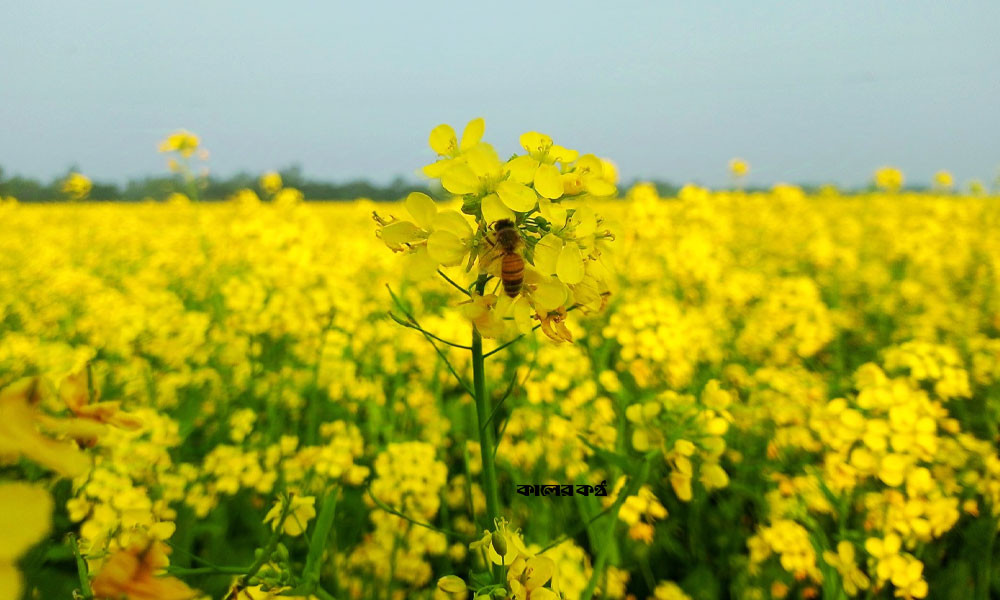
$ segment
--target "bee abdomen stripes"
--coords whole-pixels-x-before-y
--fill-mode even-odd
[[[501,266],[501,277],[504,289],[508,296],[514,297],[519,293],[522,285],[524,272],[524,260],[519,254],[504,254]]]

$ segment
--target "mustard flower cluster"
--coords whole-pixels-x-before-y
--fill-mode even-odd
[[[424,174],[439,180],[444,190],[461,200],[461,210],[444,209],[423,193],[411,193],[404,203],[411,220],[377,217],[380,238],[390,249],[407,255],[407,271],[417,278],[431,277],[441,267],[464,266],[467,273],[476,268],[477,277],[497,279],[489,294],[480,284],[463,311],[485,338],[505,337],[512,331],[528,332],[536,319],[550,339],[570,341],[573,337],[563,322],[570,307],[589,312],[603,309],[611,292],[611,279],[604,257],[614,236],[605,221],[585,202],[588,198],[613,196],[618,172],[610,162],[559,146],[547,135],[529,131],[519,138],[525,153],[502,162],[493,146],[481,140],[485,128],[482,118],[469,122],[460,140],[449,125],[440,125],[431,132],[429,143],[440,159],[424,168]],[[515,253],[524,262],[505,275],[502,271],[503,257]],[[496,227],[508,223],[517,236],[502,242]]]
[[[788,185],[752,192],[685,186],[676,197],[661,198],[654,185],[638,185],[622,200],[601,196],[614,176],[603,162],[600,177],[573,179],[587,162],[529,136],[527,159],[499,163],[506,177],[494,183],[474,128],[452,146],[448,132],[434,134],[443,157],[427,169],[457,200],[379,205],[379,212],[413,211],[409,222],[423,232],[399,242],[395,255],[371,241],[371,202],[310,204],[269,173],[232,202],[198,206],[177,195],[158,205],[0,203],[0,520],[0,596],[62,597],[89,587],[97,599],[321,598],[314,582],[335,598],[688,598],[935,598],[951,590],[990,598],[987,544],[1000,510],[1000,458],[996,446],[1000,373],[999,214],[995,198],[944,191],[845,194],[829,187],[813,194]],[[527,338],[485,364],[501,516],[528,527],[524,537],[503,521],[482,536],[488,510],[479,432],[464,385],[474,368],[468,353],[444,349],[449,365],[416,333],[404,336],[385,314],[385,283],[425,330],[461,345],[471,324],[508,340],[525,316],[502,305],[527,305],[527,324],[576,343],[555,345]],[[506,300],[495,228],[499,206],[511,211],[527,269],[518,297]],[[524,498],[513,491],[518,483],[598,483],[606,479],[612,496]],[[615,301],[588,318],[560,320],[559,310],[583,310],[597,263],[616,275],[603,278]],[[398,285],[401,254],[419,268],[425,252],[449,262],[423,262],[426,277]],[[565,287],[565,302],[546,312],[545,285],[534,270]],[[197,157],[200,144],[178,138],[170,150],[175,160]],[[472,297],[458,311],[438,269]],[[390,240],[410,226],[386,219],[380,233]],[[584,263],[584,281],[568,284],[577,267],[574,245]],[[534,211],[507,207],[528,195],[535,194]]]
[[[625,415],[631,427],[631,445],[638,452],[659,451],[669,468],[669,481],[678,499],[687,502],[693,498],[692,483],[696,474],[694,465],[698,465],[698,480],[706,491],[727,487],[730,478],[720,464],[726,449],[725,436],[733,419],[729,409],[732,398],[731,393],[721,388],[718,381],[712,380],[705,385],[700,398],[666,391],[653,400],[628,406]]]
[[[61,190],[69,199],[78,201],[86,198],[89,194],[92,188],[92,181],[86,176],[77,172],[73,172],[68,175],[61,186]]]
[[[391,444],[375,458],[374,477],[371,483],[369,503],[374,510],[377,502],[395,511],[373,510],[370,515],[375,529],[347,558],[347,565],[354,575],[348,587],[359,597],[367,589],[370,593],[373,584],[389,586],[393,580],[413,589],[420,589],[432,580],[431,558],[445,554],[448,549],[447,538],[438,531],[414,525],[413,521],[425,522],[433,521],[441,507],[441,494],[447,483],[447,467],[437,459],[435,448],[428,443],[412,441]],[[399,598],[406,598],[405,589],[399,589]]]

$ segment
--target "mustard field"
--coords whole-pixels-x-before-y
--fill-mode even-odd
[[[526,134],[522,158],[501,162],[472,127],[463,139],[438,128],[429,141],[441,159],[427,168],[456,199],[440,202],[418,193],[399,203],[311,203],[273,179],[224,203],[197,203],[179,195],[164,203],[0,205],[0,598],[199,599],[617,598],[690,599],[992,598],[1000,595],[996,538],[1000,508],[1000,197],[895,190],[849,195],[829,189],[811,196],[784,184],[768,192],[714,191],[687,185],[676,198],[661,198],[649,184],[616,191],[611,164]],[[519,237],[515,251],[504,251],[495,224],[509,218]],[[516,296],[507,262],[512,252],[525,259]]]

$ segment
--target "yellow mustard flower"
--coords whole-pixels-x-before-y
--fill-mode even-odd
[[[749,170],[749,164],[744,160],[740,158],[734,158],[729,161],[729,170],[732,176],[737,178],[741,178],[748,174]]]
[[[560,597],[557,589],[553,589],[556,575],[556,566],[553,560],[545,556],[535,556],[528,558],[522,555],[517,557],[507,570],[507,579],[511,598],[515,600],[556,600]],[[553,586],[545,587],[552,580]]]
[[[448,170],[464,161],[463,153],[479,145],[485,129],[485,121],[481,118],[474,118],[466,125],[460,143],[454,130],[450,125],[444,124],[439,125],[432,130],[429,136],[429,145],[441,159],[424,167],[422,172],[429,177],[439,178]]]
[[[823,552],[823,560],[836,569],[840,575],[845,592],[850,596],[855,596],[860,591],[868,589],[870,582],[869,578],[857,567],[855,555],[855,546],[850,542],[845,540],[838,543],[836,553],[827,550]]]
[[[284,534],[295,537],[304,533],[310,520],[316,516],[315,503],[315,497],[292,494],[288,502],[283,498],[278,500],[264,518],[264,523],[271,523],[272,529],[276,530],[280,525]],[[287,510],[287,515],[282,525],[280,521],[281,515],[286,509],[286,501],[290,504]]]
[[[80,173],[74,172],[69,174],[63,182],[61,189],[71,200],[82,200],[88,196],[92,188],[92,182],[88,177]]]
[[[567,165],[577,160],[578,152],[554,144],[551,137],[533,131],[522,134],[519,141],[528,154],[516,158],[509,162],[507,166],[512,178],[522,183],[531,183],[536,191],[543,197],[549,199],[559,199],[565,192],[560,170],[554,163],[558,162]]]
[[[48,492],[41,487],[21,482],[0,483],[0,598],[20,598],[23,585],[21,575],[15,564],[18,558],[47,534],[50,528],[53,502]]]
[[[260,176],[259,183],[261,188],[267,195],[273,195],[282,189],[283,182],[280,174],[274,171],[269,171]]]
[[[674,582],[670,581],[660,581],[657,585],[653,592],[653,596],[650,597],[650,600],[691,600],[690,596],[684,592],[680,586]]]
[[[168,135],[159,145],[159,150],[161,153],[170,152],[176,152],[184,158],[188,158],[195,153],[199,146],[200,141],[198,136],[186,130],[178,130]]]
[[[875,185],[880,189],[890,192],[895,192],[902,188],[904,181],[904,177],[902,171],[896,167],[886,166],[876,170],[874,177]]]
[[[937,188],[944,190],[950,190],[954,185],[954,176],[948,171],[942,170],[934,173],[934,183]]]

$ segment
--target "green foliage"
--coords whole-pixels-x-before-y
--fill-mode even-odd
[[[401,199],[411,192],[417,191],[435,195],[429,186],[397,177],[384,185],[363,179],[340,182],[307,178],[299,166],[293,166],[279,171],[286,186],[301,190],[308,200],[349,200],[364,198],[379,201],[392,201]],[[153,176],[131,179],[123,184],[96,180],[88,197],[89,201],[113,201],[137,202],[149,200],[164,201],[172,192],[184,188],[183,178],[179,175]],[[47,182],[23,176],[4,177],[4,170],[0,167],[0,196],[12,196],[22,202],[61,202],[65,196],[60,190],[64,177],[60,176]],[[239,190],[247,188],[258,190],[258,176],[247,173],[239,173],[229,177],[209,176],[202,200],[219,201],[224,200]]]

